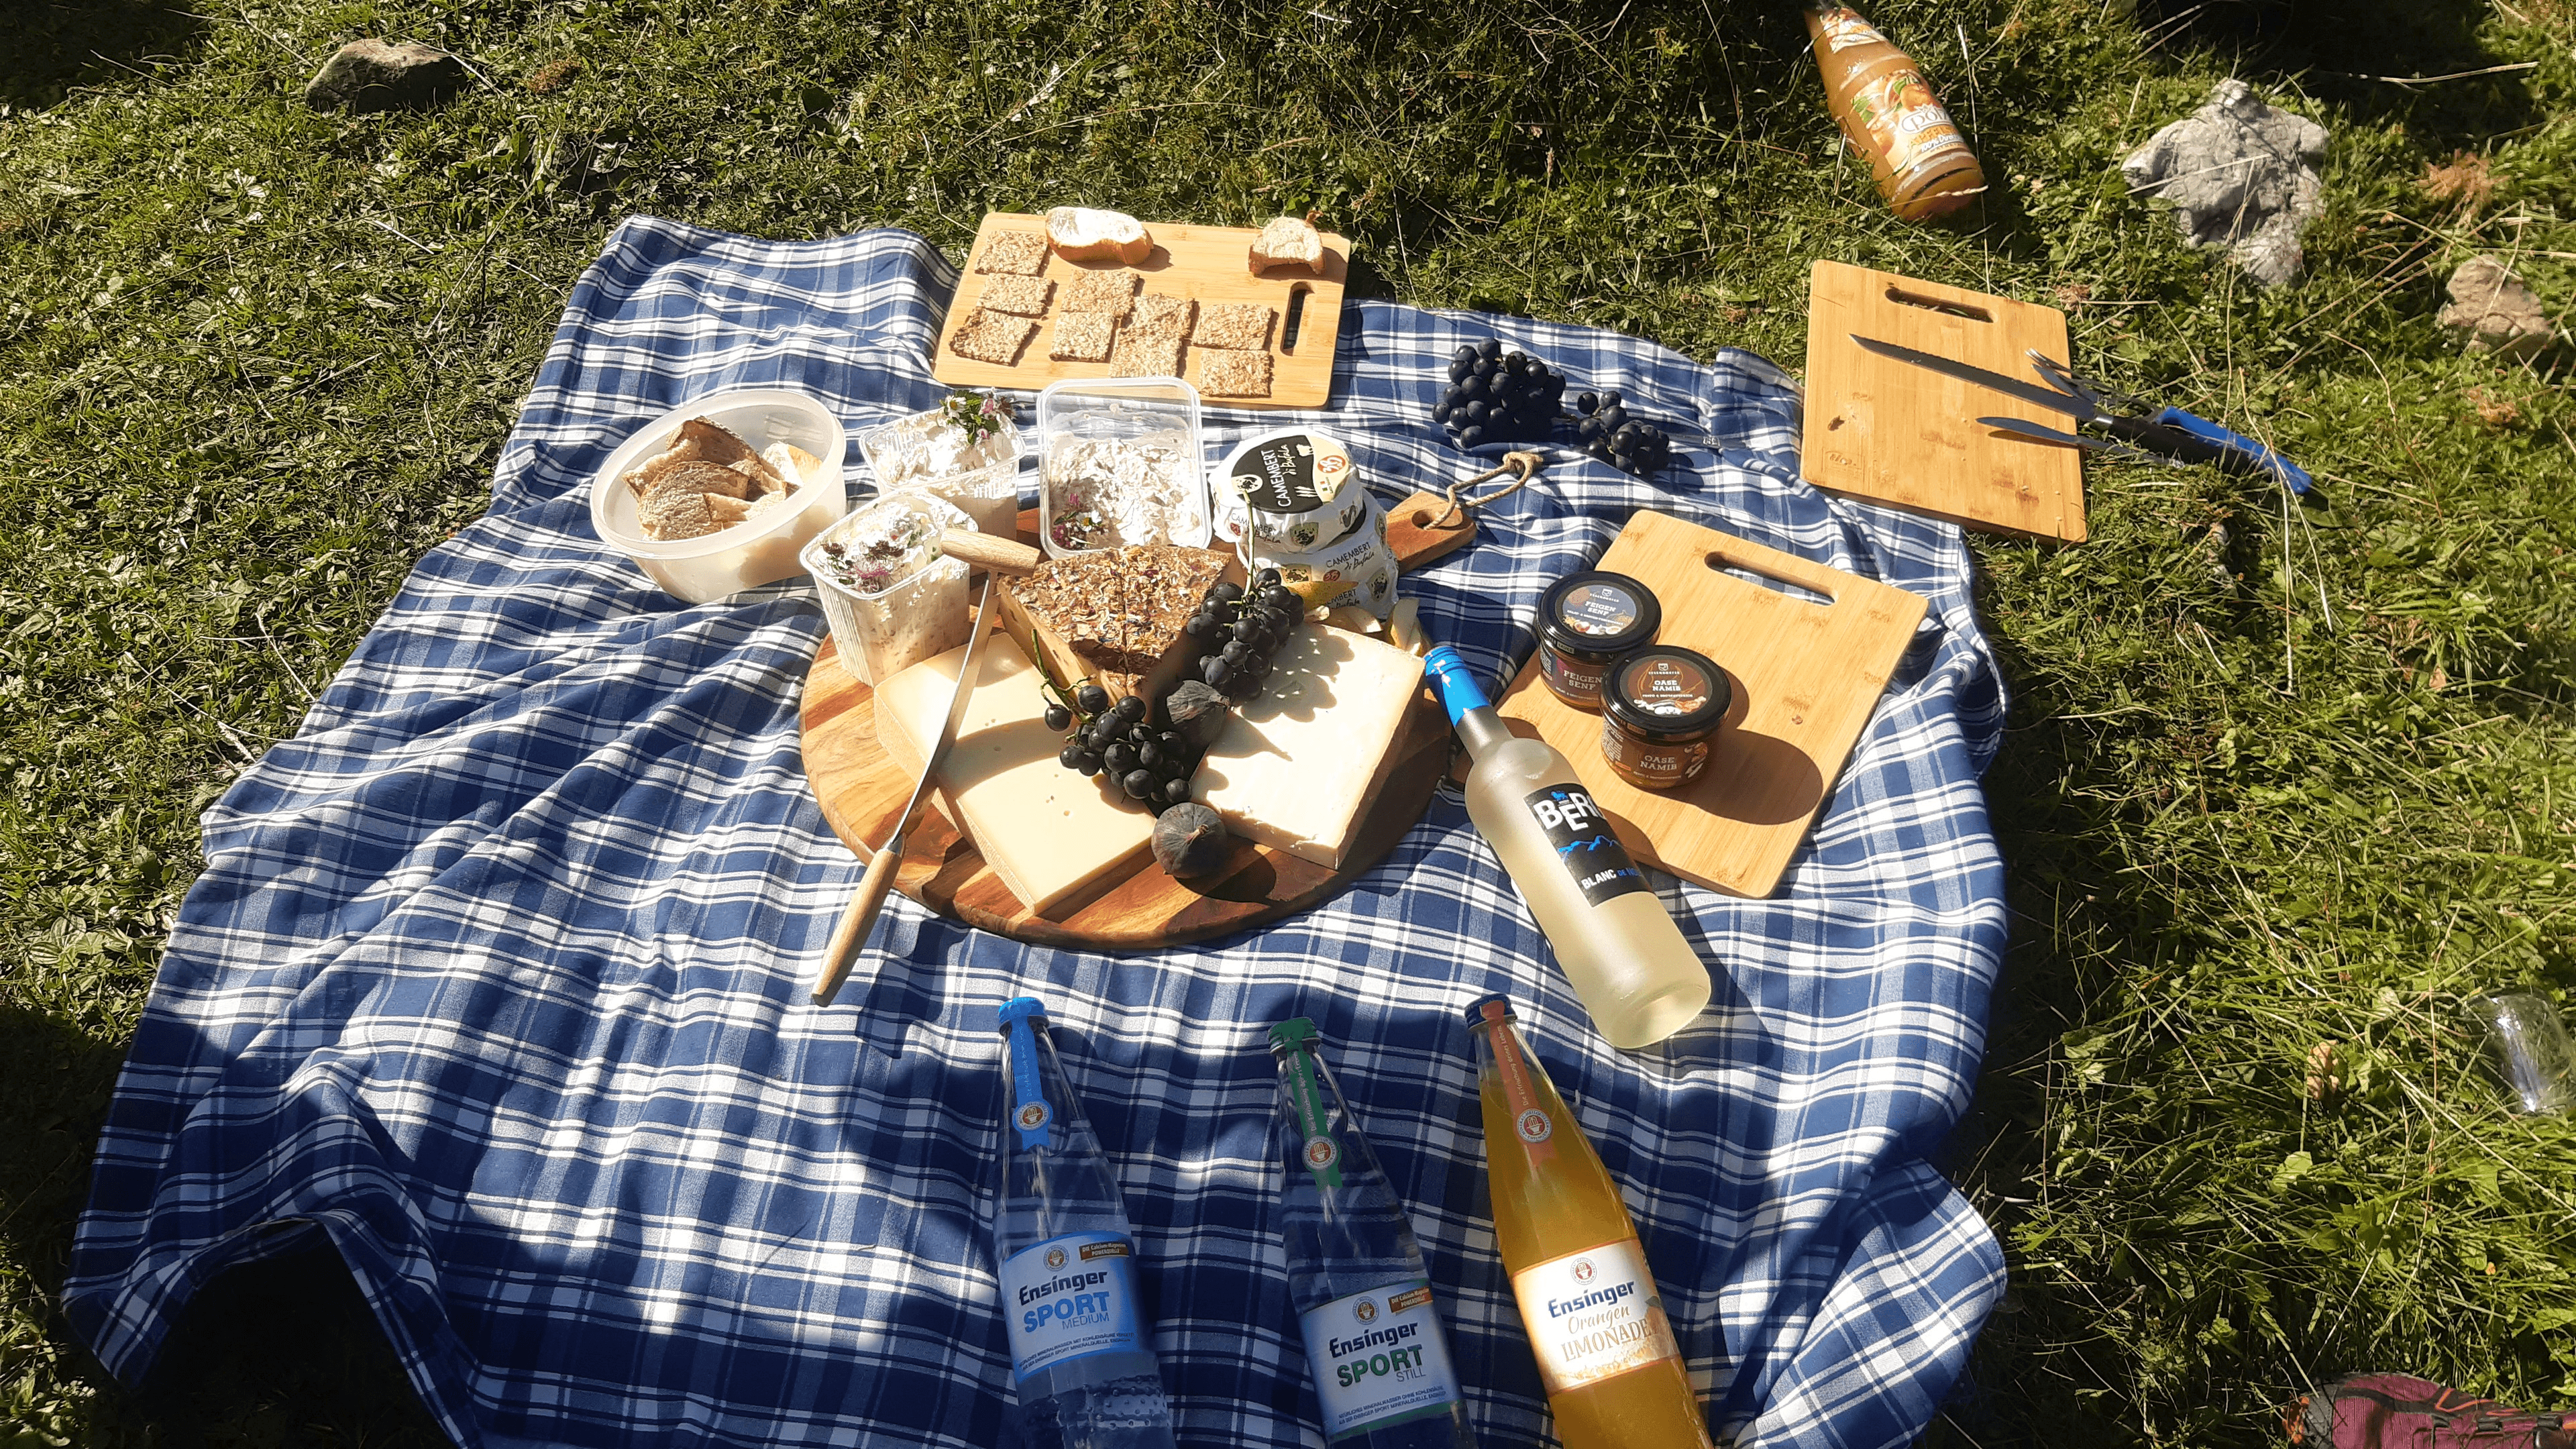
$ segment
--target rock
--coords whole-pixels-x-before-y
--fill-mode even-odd
[[[371,38],[348,42],[332,55],[304,90],[304,100],[317,110],[341,109],[360,113],[431,106],[462,86],[469,74],[462,61],[450,53],[416,42],[391,43]]]
[[[2164,127],[2123,163],[2122,174],[2133,192],[2159,196],[2175,204],[2177,224],[2188,243],[2198,246],[2228,245],[2233,259],[2256,284],[2271,288],[2295,280],[2301,268],[2300,233],[2321,207],[2319,167],[2329,134],[2314,121],[2267,106],[2241,81],[2229,79],[2216,86],[2207,102],[2189,117]]]
[[[2546,348],[2556,330],[2525,283],[2499,259],[2480,255],[2461,265],[2447,282],[2450,301],[2437,315],[2438,324],[2464,332],[2469,351],[2491,351],[2502,357],[2518,359],[2534,356]]]

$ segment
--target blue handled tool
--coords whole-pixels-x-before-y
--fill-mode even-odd
[[[2314,485],[2308,474],[2270,448],[2197,415],[2167,406],[2143,418],[2106,409],[2102,392],[2035,350],[2030,353],[2035,370],[2053,386],[2044,386],[1915,349],[1854,335],[1852,340],[1866,350],[1968,382],[2072,416],[2082,425],[2092,425],[2128,446],[2123,450],[2188,463],[2205,463],[2235,474],[2275,476],[2295,494],[2308,494]],[[1980,417],[1979,423],[2034,440],[2083,447],[2103,447],[2099,441],[2011,417]],[[2132,413],[2145,412],[2145,404],[2113,392],[2111,401]]]

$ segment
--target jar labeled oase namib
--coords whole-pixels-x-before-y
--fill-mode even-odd
[[[1604,674],[1616,660],[1653,640],[1662,622],[1659,602],[1644,583],[1622,574],[1596,571],[1571,575],[1552,585],[1542,597],[1538,623],[1538,656],[1541,675],[1555,696],[1586,711],[1600,709]]]
[[[1714,737],[1731,705],[1731,688],[1724,672],[1708,658],[1687,649],[1654,646],[1629,656],[1613,668],[1604,687],[1602,749],[1604,757],[1624,780],[1643,789],[1669,789],[1689,782],[1704,769]]]

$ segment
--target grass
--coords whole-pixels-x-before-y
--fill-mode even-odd
[[[2457,1017],[2465,993],[2509,984],[2576,1001],[2576,461],[2562,349],[2530,366],[2459,354],[2432,324],[2449,268],[2480,250],[2508,255],[2562,316],[2576,284],[2576,8],[2561,0],[2307,2],[2268,40],[2108,4],[1887,0],[1872,14],[1922,56],[1998,182],[1968,227],[1928,231],[1891,220],[1832,137],[1794,14],[1718,0],[1487,4],[758,0],[209,0],[196,14],[104,0],[0,17],[0,730],[0,1440],[25,1444],[435,1442],[327,1266],[226,1291],[165,1381],[135,1392],[103,1380],[53,1306],[107,1091],[196,857],[195,813],[299,716],[422,551],[482,508],[487,473],[571,283],[615,217],[642,211],[782,238],[897,223],[957,249],[982,211],[1085,199],[1152,216],[1239,222],[1318,207],[1366,256],[1360,287],[1424,304],[1508,309],[1626,329],[1700,356],[1729,345],[1800,363],[1807,263],[1826,255],[2066,305],[2081,366],[2130,388],[2260,427],[2322,478],[2328,503],[2287,512],[2266,488],[2202,473],[2109,464],[2090,470],[2094,542],[2076,550],[1980,538],[1984,603],[2017,697],[2007,745],[1987,784],[2010,863],[2015,939],[1984,1084],[1949,1165],[2007,1242],[2013,1285],[1936,1442],[2271,1443],[2280,1401],[2339,1371],[2401,1367],[2526,1402],[2576,1402],[2576,1130],[2505,1116]],[[2121,189],[2116,161],[2232,73],[2335,133],[2301,286],[2258,294]],[[452,46],[481,79],[443,111],[346,119],[307,112],[294,93],[334,43],[367,32]]]

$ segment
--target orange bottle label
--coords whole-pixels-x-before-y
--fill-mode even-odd
[[[1863,44],[1887,44],[1886,38],[1853,10],[1837,7],[1820,14],[1821,40],[1829,54]]]
[[[1552,1396],[1681,1355],[1637,1240],[1633,1237],[1554,1258],[1513,1275],[1513,1286],[1546,1392]]]
[[[1851,99],[1851,114],[1885,159],[1898,184],[1948,152],[1967,150],[1963,137],[1918,71],[1899,68],[1863,85]]]

